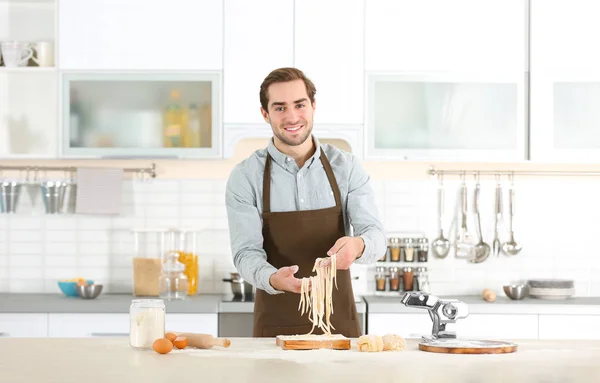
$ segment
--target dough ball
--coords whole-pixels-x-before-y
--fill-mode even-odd
[[[360,336],[357,342],[357,348],[362,352],[378,352],[383,351],[383,341],[382,337],[374,335],[364,335]]]
[[[490,302],[494,302],[496,299],[496,294],[490,289],[484,289],[482,292],[482,296],[484,300]]]
[[[382,337],[383,343],[383,351],[403,351],[406,347],[406,340],[402,337],[398,335],[394,334],[387,334]]]

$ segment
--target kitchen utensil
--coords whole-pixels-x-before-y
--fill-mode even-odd
[[[489,257],[491,250],[489,245],[483,241],[482,228],[481,230],[480,205],[479,199],[480,191],[480,184],[478,179],[475,189],[474,196],[474,209],[476,216],[478,228],[479,242],[475,246],[475,258],[470,262],[476,263],[480,263],[484,261]]]
[[[25,187],[29,196],[32,207],[35,207],[41,191],[41,186],[38,182],[38,172],[37,168],[34,168],[33,173],[34,171],[33,178],[34,179],[30,179],[30,169],[27,170],[26,175],[26,181],[23,186]]]
[[[515,300],[520,300],[524,298],[528,295],[529,291],[529,286],[526,284],[515,284],[513,285],[507,285],[503,286],[503,289],[505,293],[510,299]]]
[[[241,277],[239,273],[230,273],[230,278],[224,278],[222,282],[229,282],[231,285],[231,289],[232,293],[236,299],[252,300],[254,296],[254,289],[252,285]]]
[[[285,350],[300,350],[323,349],[348,350],[351,348],[351,340],[340,334],[336,334],[331,336],[317,335],[304,335],[282,336],[283,335],[276,336],[276,345]]]
[[[513,223],[513,218],[515,210],[514,201],[514,186],[511,182],[511,186],[509,192],[509,229],[510,235],[509,240],[502,245],[502,250],[505,255],[509,256],[513,256],[518,254],[522,249],[522,245],[517,243],[514,238]]]
[[[498,227],[502,214],[502,186],[499,180],[499,176],[497,176],[497,182],[495,192],[494,215],[495,219],[494,228],[494,239],[492,245],[492,251],[495,257],[499,257],[501,247],[501,243],[499,237],[499,232]]]
[[[42,198],[44,203],[46,214],[56,214],[60,212],[61,205],[61,199],[65,200],[64,199],[64,189],[67,184],[60,181],[49,181],[41,183]]]
[[[531,279],[527,281],[528,285],[533,288],[574,288],[574,281],[567,279]]]
[[[193,333],[177,332],[172,332],[179,337],[186,337],[188,341],[187,346],[189,347],[203,349],[210,349],[215,346],[218,346],[226,348],[230,347],[231,341],[227,338],[218,338],[213,336],[209,334]]]
[[[22,183],[15,181],[5,181],[0,183],[0,196],[2,200],[2,213],[15,213],[19,202],[19,198],[21,193],[22,187]]]
[[[467,194],[467,186],[463,176],[460,193],[461,223],[461,228],[457,232],[457,236],[455,246],[455,257],[459,258],[474,259],[474,243],[472,236],[467,227],[467,215],[468,209]]]
[[[439,219],[439,237],[432,242],[432,249],[434,256],[441,259],[446,257],[448,255],[450,248],[450,241],[444,237],[443,230],[444,204],[444,191],[443,182],[440,175],[440,184],[438,188],[438,197]]]
[[[84,299],[94,299],[98,296],[99,296],[102,291],[103,287],[103,285],[97,284],[90,284],[88,285],[77,285],[75,286],[75,290],[78,296]]]
[[[529,295],[533,298],[541,299],[546,300],[562,300],[570,298],[575,292],[575,288],[540,288],[530,287],[529,291]]]
[[[496,354],[513,353],[517,351],[518,347],[516,344],[508,342],[485,340],[435,340],[433,341],[423,342],[419,343],[419,350],[437,353],[464,354]]]
[[[60,290],[67,296],[72,297],[78,297],[76,289],[77,282],[73,281],[58,281],[58,285]],[[94,281],[92,280],[86,280],[86,283],[89,285],[94,283]]]

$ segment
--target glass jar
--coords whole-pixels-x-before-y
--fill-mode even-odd
[[[400,285],[399,287],[400,282],[399,269],[398,267],[392,267],[390,268],[389,279],[389,290],[392,291],[399,291],[400,289]]]
[[[198,256],[195,254],[190,252],[178,251],[179,256],[178,261],[183,264],[185,268],[184,273],[186,275],[188,283],[187,294],[189,295],[193,295],[197,294],[198,276]]]
[[[375,275],[376,283],[376,291],[386,291],[386,274],[385,270],[387,270],[383,267],[377,267],[376,270],[376,277]]]
[[[151,349],[155,340],[159,338],[164,338],[165,332],[165,305],[163,300],[159,299],[136,299],[131,301],[130,310],[130,332],[129,339],[130,347],[138,349]]]
[[[414,238],[405,238],[403,242],[403,251],[404,255],[403,257],[405,262],[414,262],[415,258]]]
[[[429,248],[428,239],[426,238],[420,238],[418,239],[417,250],[417,258],[418,262],[427,262],[428,258],[428,254]]]
[[[403,273],[404,291],[413,291],[414,285],[414,277],[413,270],[411,267],[407,267],[403,269]]]
[[[188,279],[184,272],[186,267],[179,260],[179,253],[176,251],[171,251],[167,254],[167,258],[162,267],[162,273],[159,280],[159,289],[160,297],[164,299],[171,300],[184,299],[187,297],[188,287]]]
[[[389,242],[390,256],[390,261],[395,262],[400,262],[401,258],[400,238],[396,238],[394,237],[395,238],[390,238]]]
[[[427,268],[423,267],[418,267],[417,269],[416,278],[416,282],[418,290],[418,291],[428,293],[430,289],[429,284],[428,276],[427,272]]]

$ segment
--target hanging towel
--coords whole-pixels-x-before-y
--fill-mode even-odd
[[[76,213],[83,214],[96,214],[117,215],[121,213],[122,200],[123,178],[124,173],[123,169],[115,168],[77,168],[76,178],[77,182],[76,209]]]

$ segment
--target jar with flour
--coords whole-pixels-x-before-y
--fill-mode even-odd
[[[153,342],[159,338],[164,338],[165,332],[165,305],[163,300],[159,299],[134,299],[130,306],[130,347],[138,349],[152,349]]]

